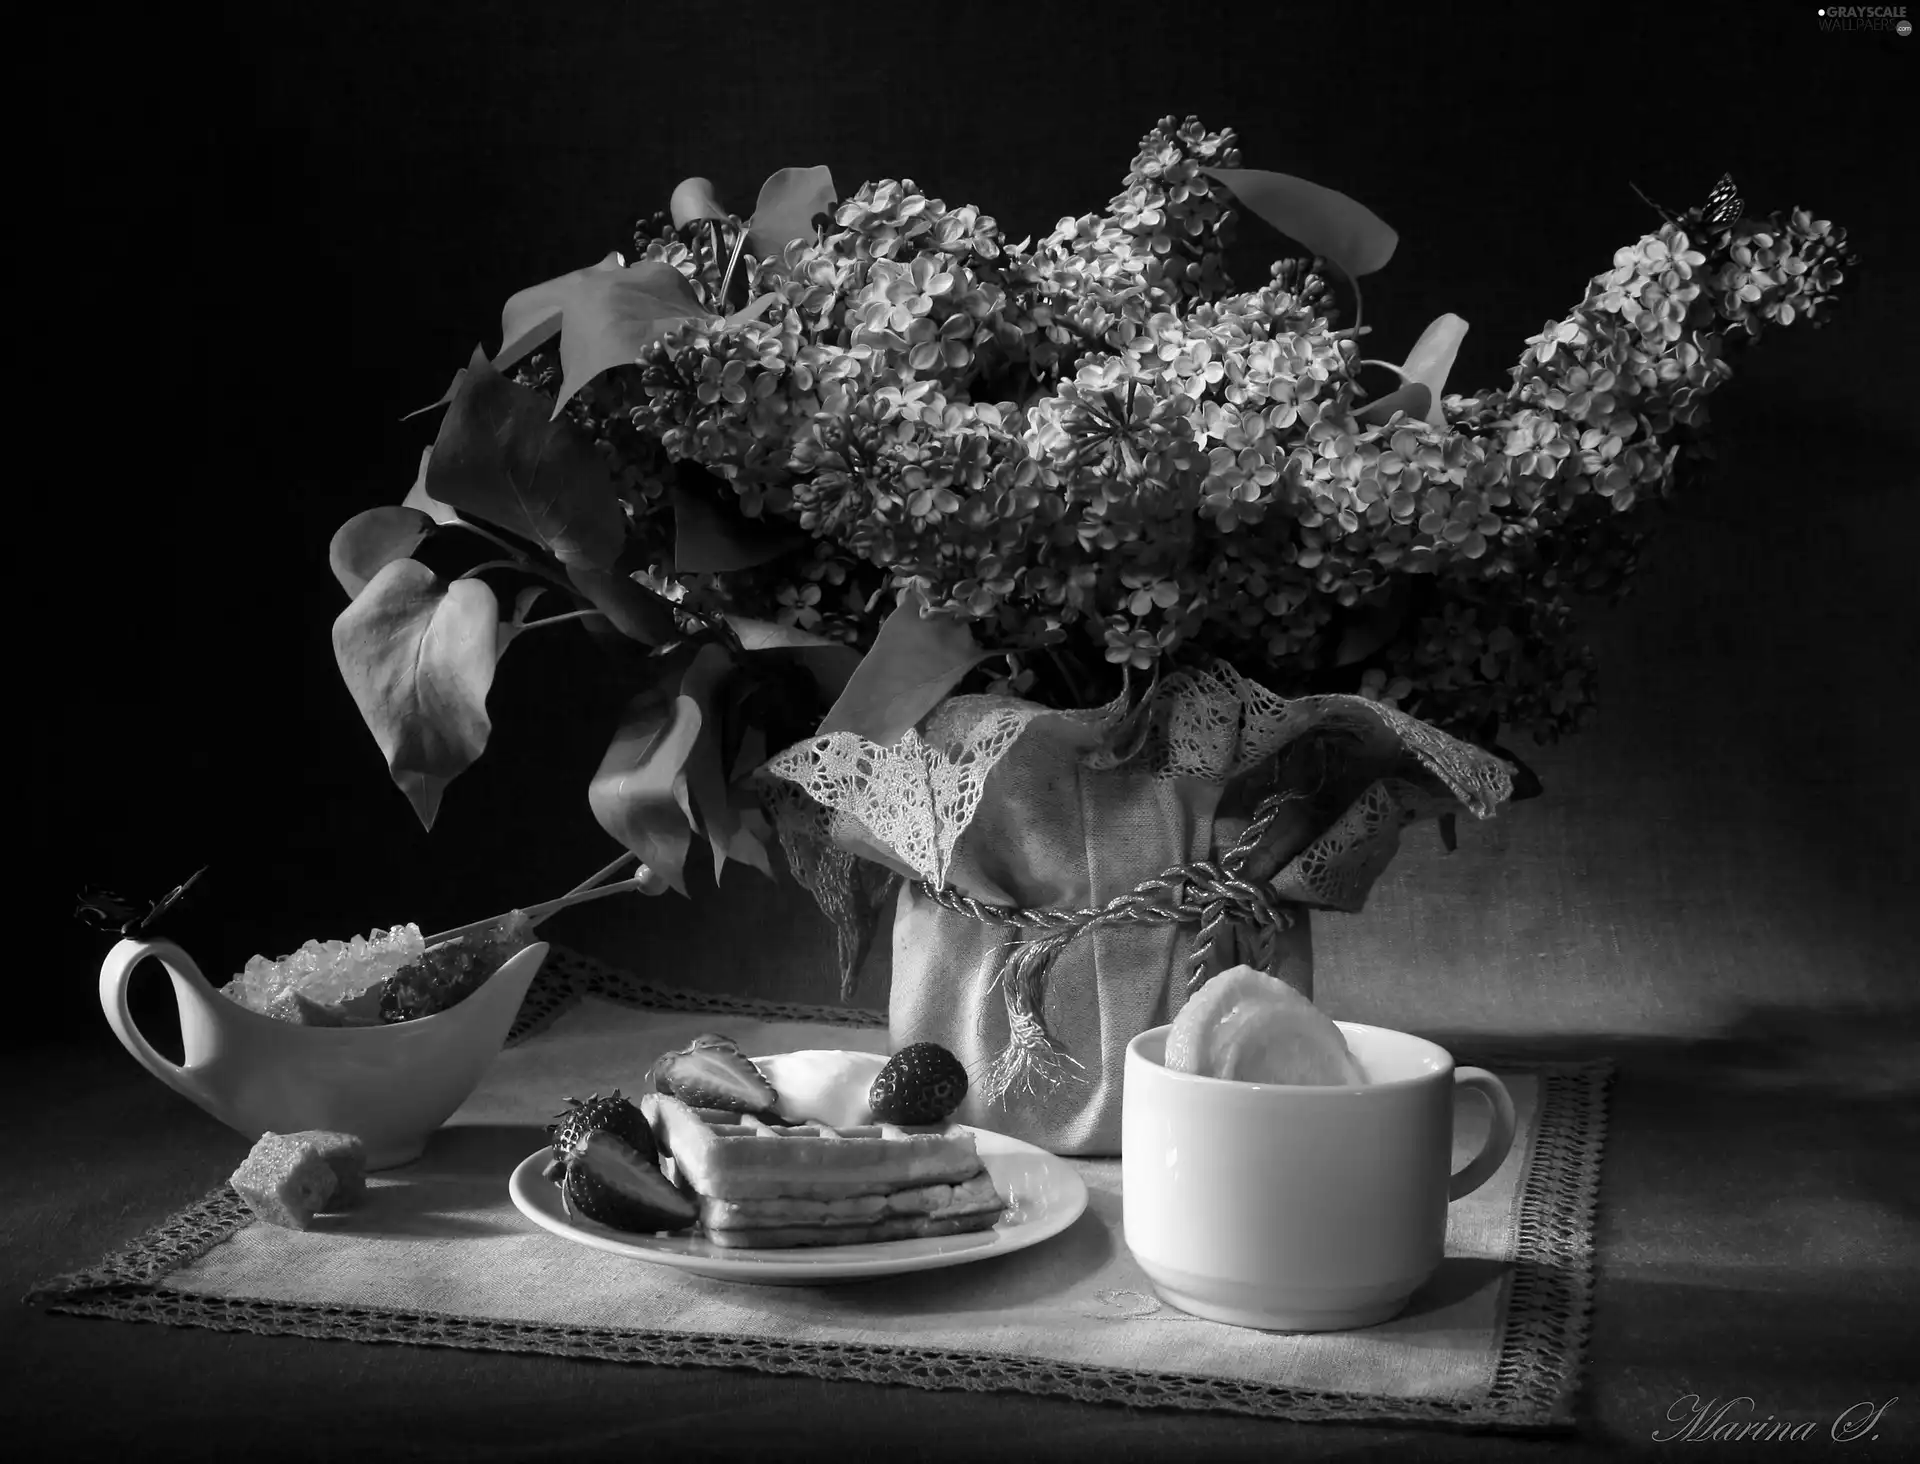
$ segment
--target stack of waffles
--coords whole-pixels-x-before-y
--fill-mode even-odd
[[[647,1094],[641,1104],[664,1158],[669,1156],[681,1187],[694,1191],[703,1231],[714,1244],[731,1248],[774,1248],[852,1244],[954,1234],[992,1228],[1006,1206],[982,1164],[971,1132],[959,1129],[906,1129],[887,1123],[835,1128],[821,1123],[769,1124],[750,1114],[690,1106],[674,1096]]]

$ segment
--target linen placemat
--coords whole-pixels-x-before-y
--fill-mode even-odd
[[[364,1205],[302,1233],[258,1223],[225,1185],[93,1268],[44,1283],[28,1296],[52,1311],[220,1329],[517,1351],[658,1364],[730,1366],[935,1388],[1018,1391],[1145,1406],[1228,1411],[1289,1419],[1414,1422],[1523,1430],[1570,1426],[1591,1308],[1591,1242],[1610,1064],[1500,1059],[1492,1064],[1511,1090],[1520,1123],[1510,1158],[1482,1189],[1451,1206],[1445,1263],[1399,1317],[1375,1327],[1337,1334],[1271,1335],[1192,1318],[1160,1302],[1122,1240],[1118,1160],[1072,1160],[1089,1187],[1089,1211],[1066,1232],[1031,1249],[955,1267],[837,1285],[770,1287],[716,1281],[578,1246],[537,1227],[512,1206],[505,1181],[516,1164],[547,1142],[544,1128],[569,1094],[641,1089],[650,1059],[703,1030],[724,1029],[752,1053],[826,1046],[886,1051],[882,1014],[672,992],[555,948],[500,1059],[419,1162],[372,1176]],[[1481,1103],[1468,1098],[1459,1113],[1457,1167],[1485,1132]]]

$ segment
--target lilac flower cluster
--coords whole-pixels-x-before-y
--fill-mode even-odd
[[[619,467],[636,530],[666,581],[665,489],[675,463],[695,463],[729,486],[739,513],[800,532],[808,546],[759,569],[681,578],[685,605],[725,605],[864,646],[907,586],[1009,655],[1007,690],[1081,696],[1118,676],[1224,659],[1281,693],[1354,688],[1470,737],[1509,725],[1547,739],[1578,724],[1592,697],[1591,663],[1578,643],[1569,596],[1619,590],[1645,537],[1645,505],[1662,497],[1706,426],[1705,397],[1728,376],[1728,340],[1828,313],[1845,261],[1842,232],[1805,214],[1709,227],[1696,210],[1619,251],[1578,307],[1529,341],[1510,388],[1445,399],[1441,427],[1406,415],[1366,422],[1355,332],[1341,329],[1319,261],[1279,262],[1261,288],[1236,293],[1222,262],[1237,217],[1233,198],[1202,169],[1240,165],[1233,134],[1166,117],[1145,139],[1105,213],[1064,219],[1038,244],[1008,244],[992,217],[927,196],[909,179],[868,183],[838,205],[821,236],[744,263],[748,295],[775,297],[756,320],[691,324],[665,337],[638,365],[607,372],[569,408]],[[712,291],[709,264],[664,226],[641,246]]]

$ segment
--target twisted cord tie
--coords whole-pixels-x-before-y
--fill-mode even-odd
[[[1288,790],[1267,798],[1232,847],[1219,858],[1172,866],[1100,906],[1071,910],[996,906],[923,880],[914,882],[918,893],[943,908],[1008,930],[994,980],[1006,1006],[1009,1042],[979,1081],[979,1090],[988,1104],[1003,1104],[1015,1091],[1031,1095],[1050,1091],[1069,1077],[1084,1082],[1084,1065],[1058,1047],[1041,1017],[1045,978],[1061,951],[1090,929],[1116,925],[1192,925],[1197,931],[1188,960],[1186,994],[1190,996],[1210,976],[1236,940],[1246,940],[1262,969],[1272,970],[1279,933],[1291,927],[1295,917],[1264,881],[1274,871],[1258,868],[1270,861],[1257,859],[1284,804],[1308,795]],[[1044,932],[1033,939],[1022,939],[1023,931]]]

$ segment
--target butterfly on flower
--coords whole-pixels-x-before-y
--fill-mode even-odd
[[[1709,227],[1718,228],[1734,224],[1744,215],[1745,203],[1739,193],[1730,173],[1723,173],[1712,189],[1705,205],[1681,215],[1655,202],[1635,185],[1631,185],[1642,200],[1671,223],[1684,224],[1693,218]]]
[[[1723,227],[1737,222],[1744,212],[1744,203],[1734,183],[1730,173],[1723,173],[1715,185],[1702,212],[1703,222],[1713,227]]]
[[[95,929],[129,938],[151,931],[165,917],[183,904],[195,884],[207,872],[204,866],[160,900],[149,902],[143,915],[137,905],[110,891],[90,886],[78,895],[75,917]]]

